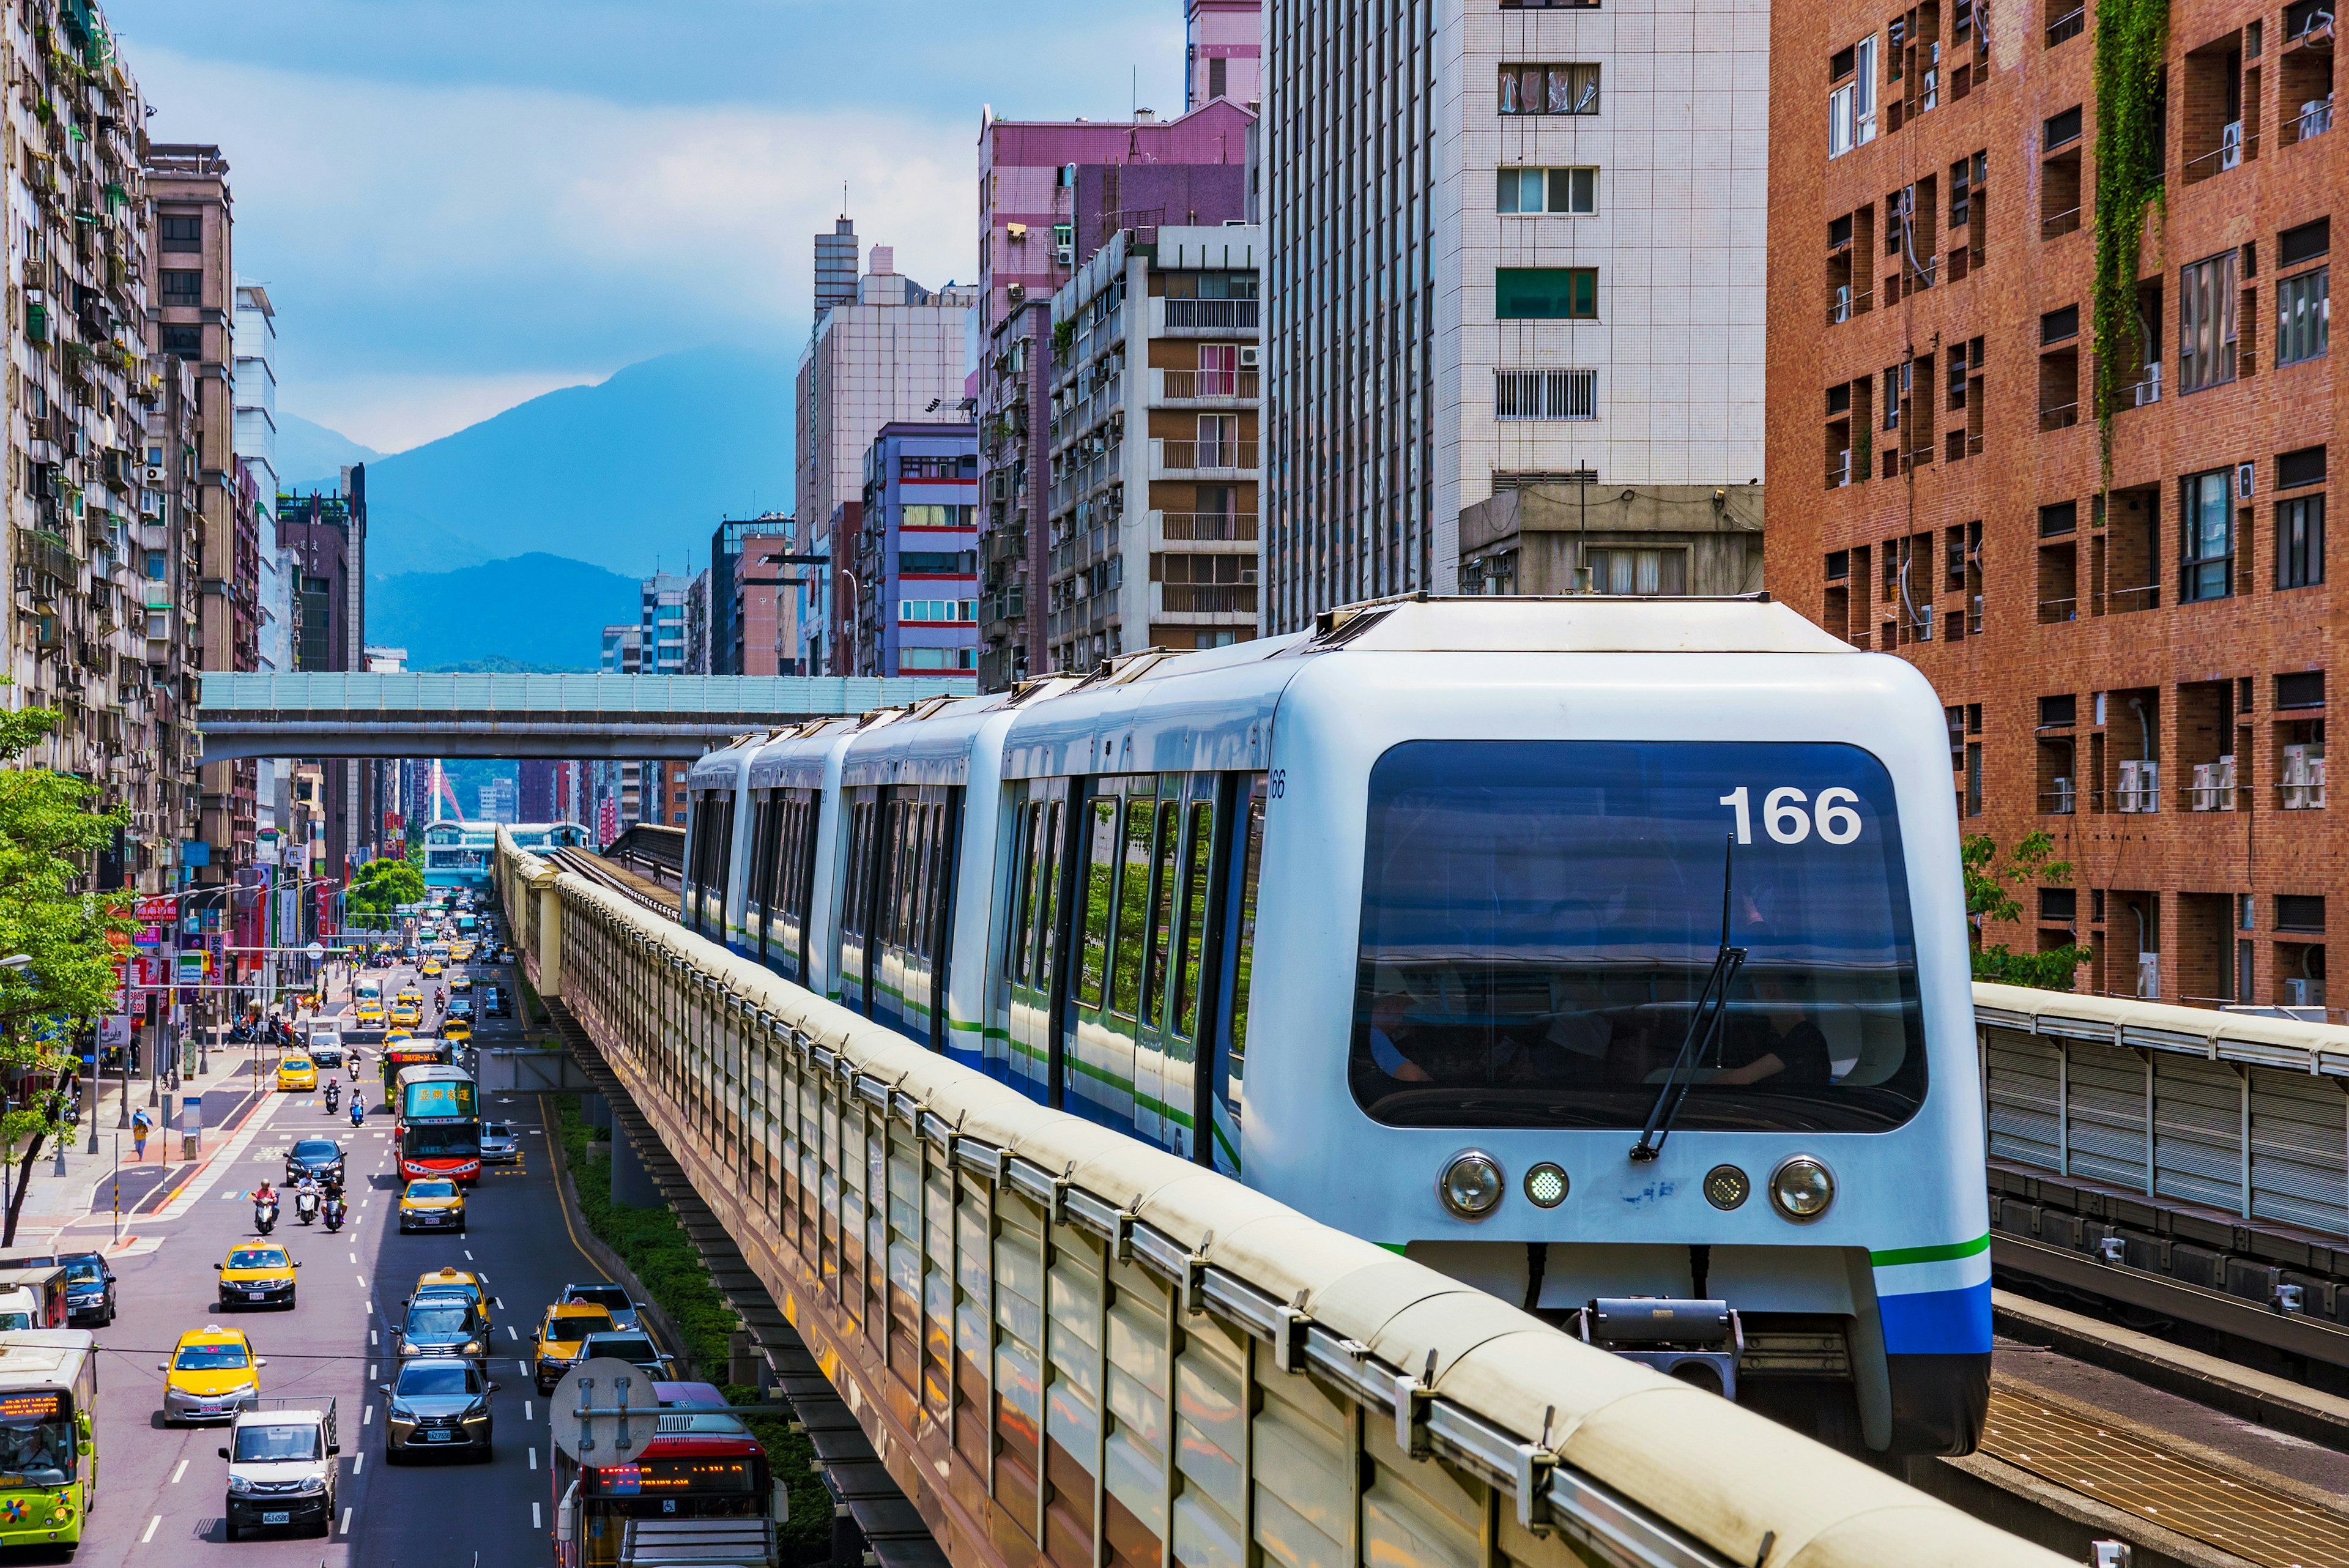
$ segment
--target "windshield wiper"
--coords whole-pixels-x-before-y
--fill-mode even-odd
[[[1733,832],[1725,838],[1721,936],[1712,966],[1694,1002],[1688,1029],[1665,1084],[1648,1117],[1640,1137],[1629,1153],[1632,1163],[1643,1163],[1656,1160],[1693,1082],[1696,1067],[1717,1044],[1727,1016],[1729,985],[1747,958],[1747,950],[1729,943],[1734,837]]]

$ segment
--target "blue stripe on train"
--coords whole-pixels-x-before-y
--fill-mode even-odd
[[[1890,1355],[1988,1354],[1992,1348],[1992,1286],[1986,1280],[1977,1284],[1949,1290],[1890,1295],[1879,1298],[1879,1309],[1886,1351]]]

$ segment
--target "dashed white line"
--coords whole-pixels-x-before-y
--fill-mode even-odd
[[[366,1284],[364,1274],[355,1274],[355,1280],[364,1288]],[[355,1262],[355,1255],[353,1260]]]
[[[512,1324],[507,1324],[508,1330],[511,1341],[518,1343],[519,1338],[518,1332],[515,1326]]]
[[[151,1542],[159,1528],[162,1517],[160,1513],[153,1516],[140,1539],[140,1543],[143,1545]],[[538,1525],[536,1505],[533,1503],[533,1526]]]
[[[519,1373],[525,1376],[529,1374],[529,1366],[526,1361],[517,1360],[517,1367]]]
[[[371,1421],[372,1416],[372,1406],[363,1407],[362,1427],[367,1426]]]
[[[349,1252],[349,1261],[355,1264],[356,1262],[356,1251]]]
[[[525,1421],[532,1419],[532,1401],[525,1399],[524,1404],[524,1417]]]
[[[379,1343],[378,1336],[378,1331],[371,1328],[369,1332],[369,1340],[371,1346]]]
[[[536,1460],[537,1457],[534,1446],[528,1449],[529,1463],[529,1469],[534,1471],[537,1467]]]
[[[362,1450],[355,1457],[352,1469],[352,1472],[355,1477],[363,1469],[366,1454]]]
[[[533,1524],[533,1531],[542,1528],[541,1509],[540,1503],[534,1501],[532,1504]]]
[[[375,1379],[378,1375],[377,1363],[368,1363],[367,1376],[369,1380]]]
[[[464,1255],[468,1261],[473,1261],[474,1256],[470,1250],[465,1250]]]
[[[190,1461],[183,1459],[175,1469],[171,1478],[171,1484],[179,1484],[188,1469]]]
[[[343,1511],[340,1528],[340,1533],[348,1536],[352,1514],[352,1508],[347,1505]]]

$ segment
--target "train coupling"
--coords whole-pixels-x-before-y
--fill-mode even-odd
[[[1734,1400],[1738,1367],[1745,1346],[1739,1315],[1725,1301],[1661,1297],[1593,1298],[1575,1316],[1579,1337],[1586,1343]]]

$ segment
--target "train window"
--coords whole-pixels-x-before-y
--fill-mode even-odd
[[[1085,902],[1079,990],[1082,1004],[1091,1009],[1102,1007],[1118,839],[1116,823],[1118,804],[1114,797],[1092,801],[1085,865]]]
[[[1149,930],[1146,947],[1146,970],[1140,1016],[1154,1024],[1161,1016],[1170,951],[1174,937],[1174,916],[1176,863],[1181,845],[1180,805],[1167,800],[1157,806],[1157,853],[1151,899]]]
[[[1253,940],[1255,934],[1267,800],[1265,777],[1259,774],[1254,779],[1247,810],[1237,939],[1233,958],[1231,1022],[1226,1052],[1235,1070],[1244,1061],[1247,1045]]]
[[[1053,943],[1057,927],[1063,805],[1055,800],[1045,808],[1040,857],[1040,906],[1034,934],[1033,985],[1040,990],[1049,990],[1053,975]]]
[[[1011,919],[1007,933],[1003,961],[1005,978],[1021,984],[1028,980],[1031,961],[1035,896],[1039,873],[1037,836],[1040,816],[1040,805],[1030,802],[1021,806],[1015,818],[1013,870],[1014,881],[1010,900]]]
[[[1110,1011],[1128,1019],[1138,1016],[1144,918],[1147,914],[1154,802],[1151,797],[1129,798],[1125,810],[1123,865],[1116,898],[1116,931],[1112,970]]]
[[[1189,857],[1185,878],[1181,927],[1182,960],[1177,974],[1174,1028],[1185,1039],[1196,1038],[1197,991],[1213,848],[1214,806],[1203,801],[1191,805],[1189,816]]]
[[[1722,942],[1724,899],[1732,914],[1726,940],[1747,952],[1727,992],[1726,1015],[1675,1123],[1682,1130],[1878,1131],[1912,1116],[1926,1092],[1925,1039],[1906,878],[1890,775],[1868,752],[1842,743],[1591,742],[1405,742],[1384,753],[1371,770],[1350,1081],[1357,1101],[1376,1119],[1397,1127],[1639,1128],[1655,1104],[1692,1026],[1710,1027],[1695,1008]]]

